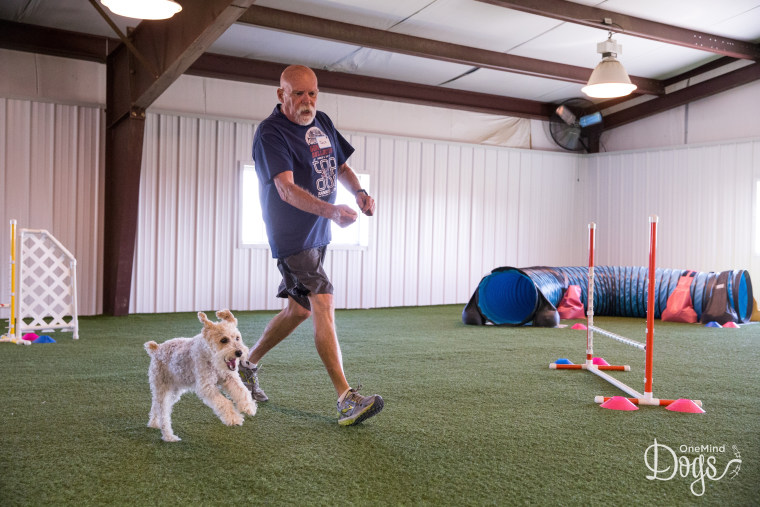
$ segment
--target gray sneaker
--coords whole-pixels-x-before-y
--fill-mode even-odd
[[[383,398],[379,395],[374,395],[365,397],[357,393],[361,386],[360,386],[356,389],[351,389],[342,402],[338,402],[337,406],[338,414],[338,425],[345,426],[357,424],[379,413],[382,409],[384,405]]]
[[[257,374],[259,367],[247,361],[240,361],[238,368],[239,374],[242,381],[246,388],[251,392],[253,399],[259,402],[266,402],[269,398],[260,387]]]

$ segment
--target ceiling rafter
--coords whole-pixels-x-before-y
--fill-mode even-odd
[[[741,59],[760,60],[760,44],[753,43],[689,29],[653,21],[564,0],[477,0],[481,2],[546,17],[648,39]],[[610,19],[610,24],[604,21]]]
[[[592,69],[514,55],[418,37],[357,25],[270,8],[253,5],[238,19],[238,23],[247,24],[277,30],[392,52],[495,70],[585,84],[590,76]],[[658,95],[664,93],[664,85],[658,80],[634,76],[630,76],[633,83],[637,85],[637,93],[653,94]]]
[[[714,78],[706,80],[674,92],[669,93],[665,96],[641,103],[605,116],[604,120],[605,128],[613,128],[699,100],[760,79],[760,61]]]
[[[547,119],[553,109],[551,104],[480,93],[462,91],[454,89],[420,85],[353,75],[320,71],[320,84],[330,82],[330,76],[340,76],[332,90],[337,93],[386,99],[519,117]],[[0,20],[0,47],[8,49],[33,52],[100,62],[105,63],[107,54],[121,43],[117,39],[97,36],[8,21]],[[216,78],[276,85],[283,64],[245,59],[205,53],[187,69],[186,73]],[[682,90],[677,99],[669,98],[670,94],[647,101],[643,107],[634,106],[611,114],[613,120],[604,123],[608,129],[647,117],[672,108],[675,103],[686,97],[696,100],[738,85],[735,75],[728,73],[708,81],[700,89],[699,93],[689,94]],[[723,57],[662,82],[665,87],[729,64],[736,60],[731,57]],[[630,97],[609,100],[598,104],[593,109],[600,110],[629,101]],[[760,78],[746,70],[743,82],[749,82]],[[262,71],[264,63],[269,66],[266,72]]]
[[[464,91],[436,86],[417,84],[360,75],[314,69],[318,79],[320,90],[341,94],[452,108],[486,113],[547,120],[555,107],[551,104],[528,100],[488,94]],[[277,86],[284,64],[242,58],[216,54],[207,53],[202,56],[187,70],[187,74],[245,82],[265,84]]]

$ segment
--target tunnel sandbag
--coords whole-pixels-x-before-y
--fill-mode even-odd
[[[728,283],[730,278],[731,272],[725,271],[719,274],[713,285],[709,300],[702,315],[701,323],[706,324],[712,322],[716,322],[721,325],[731,322],[736,322],[738,318],[736,310],[732,307],[729,301],[729,290]]]
[[[468,324],[486,324],[520,326],[531,322],[535,325],[550,325],[559,319],[557,308],[570,285],[581,287],[581,301],[586,311],[588,299],[588,267],[546,267],[526,268],[504,267],[498,268],[482,279],[473,296],[463,312],[463,321]],[[744,323],[751,321],[754,301],[749,273],[745,269],[718,273],[695,272],[689,288],[692,306],[700,323],[706,319]],[[616,316],[646,318],[649,282],[648,267],[598,266],[594,268],[594,314],[602,316]],[[667,309],[669,298],[677,288],[682,277],[692,272],[686,270],[657,268],[655,275],[655,318],[660,318]],[[541,308],[539,322],[534,321]]]
[[[698,321],[696,312],[694,309],[691,297],[691,286],[696,273],[691,271],[680,277],[677,287],[668,298],[666,308],[662,313],[660,318],[664,321],[690,323],[695,323]]]
[[[468,303],[463,310],[462,317],[464,324],[471,325],[482,325],[486,324],[486,320],[478,307],[478,290],[476,290]]]

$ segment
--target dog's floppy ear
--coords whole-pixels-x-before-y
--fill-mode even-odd
[[[237,320],[233,315],[228,309],[224,309],[226,310],[220,310],[216,312],[216,316],[220,319],[230,322],[231,322],[236,325],[237,325]]]
[[[203,312],[198,312],[197,316],[200,322],[207,326],[211,325],[212,323],[213,322],[209,321],[205,313]]]

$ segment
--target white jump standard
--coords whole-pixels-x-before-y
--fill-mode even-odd
[[[626,393],[630,397],[620,400],[628,405],[671,406],[670,410],[692,412],[703,411],[692,406],[701,407],[702,403],[698,400],[677,400],[656,398],[653,393],[653,363],[655,296],[656,251],[658,216],[649,216],[650,229],[648,283],[646,343],[642,343],[606,330],[594,326],[594,279],[595,223],[589,223],[589,250],[587,312],[587,332],[586,361],[582,364],[550,364],[551,369],[586,370],[600,377]],[[630,371],[630,365],[611,365],[595,364],[593,353],[593,345],[594,333],[607,337],[645,352],[645,385],[643,394],[608,374],[602,370]],[[610,401],[613,397],[596,396],[594,402],[603,404]]]
[[[1,306],[10,308],[8,323],[8,333],[0,338],[0,342],[9,342],[28,345],[29,341],[23,339],[24,333],[62,331],[69,331],[73,333],[73,339],[79,339],[76,279],[76,259],[55,237],[46,230],[20,229],[17,234],[17,225],[15,220],[10,220],[10,271],[9,275],[10,303]]]

